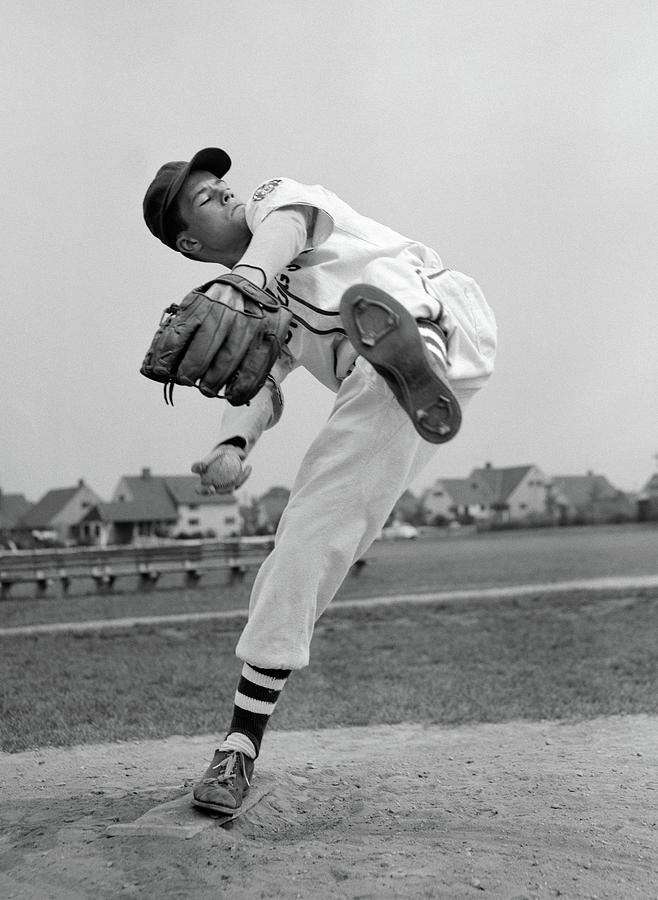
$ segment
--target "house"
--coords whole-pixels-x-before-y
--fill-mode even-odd
[[[172,476],[152,475],[150,468],[144,468],[139,476],[124,476],[119,480],[109,503],[98,503],[88,514],[85,521],[85,542],[104,545],[147,542],[166,537],[209,537],[226,538],[240,533],[240,522],[237,501],[232,494],[198,494],[199,480],[196,475]]]
[[[174,505],[170,504],[168,510],[151,507],[148,502],[134,501],[120,501],[96,504],[88,513],[80,525],[80,543],[101,546],[147,542],[168,536],[175,525],[178,518]]]
[[[32,536],[38,539],[43,538],[64,543],[78,543],[80,538],[80,524],[91,508],[102,501],[98,494],[85,484],[84,479],[79,479],[77,486],[50,490],[21,516],[16,525],[16,531],[23,539]]]
[[[443,478],[436,481],[423,497],[426,521],[430,524],[445,524],[451,521],[457,521],[463,524],[467,524],[479,519],[489,518],[490,513],[489,508],[490,494],[483,491],[482,486],[468,478]]]
[[[596,474],[590,470],[584,475],[564,475],[554,476],[552,480],[552,490],[553,500],[558,512],[558,521],[563,524],[570,523],[597,523],[629,521],[635,518],[635,508],[628,495],[613,486],[605,476]]]
[[[548,503],[550,479],[535,464],[498,468],[487,462],[484,468],[474,469],[469,477],[475,491],[485,498],[491,521],[496,523],[519,522],[537,522],[550,520],[550,507]]]
[[[0,490],[0,546],[9,546],[15,542],[17,522],[28,512],[32,505],[23,494],[10,494]]]
[[[183,476],[164,476],[165,485],[176,506],[178,518],[175,528],[176,535],[187,534],[191,536],[199,533],[222,538],[238,536],[241,531],[239,510],[237,501],[232,493],[208,495],[198,493],[199,479],[196,475]]]
[[[547,496],[549,478],[535,465],[527,465],[498,468],[487,462],[486,467],[473,469],[468,478],[439,478],[424,497],[424,505],[427,512],[427,518],[430,523],[443,523],[455,520],[462,523],[487,520],[497,523],[543,521],[548,517]]]

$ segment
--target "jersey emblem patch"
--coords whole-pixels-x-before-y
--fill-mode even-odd
[[[262,200],[280,184],[282,179],[273,179],[266,182],[259,187],[254,193],[252,199],[256,201]]]

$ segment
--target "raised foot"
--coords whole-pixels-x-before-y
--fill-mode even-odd
[[[376,300],[368,300],[359,297],[354,304],[354,320],[361,342],[368,347],[373,347],[399,326],[399,316],[390,310],[382,303]]]
[[[422,428],[427,431],[434,432],[440,437],[444,437],[452,432],[453,428],[449,423],[453,420],[454,416],[453,408],[449,399],[445,397],[440,397],[437,402],[427,407],[417,409],[415,413],[417,422],[422,425]]]
[[[458,399],[452,392],[443,363],[428,349],[415,319],[399,302],[382,290],[372,285],[358,284],[347,289],[342,297],[340,307],[342,323],[349,339],[357,352],[364,357],[385,380],[421,437],[431,443],[439,444],[451,440],[458,432],[461,422],[461,412]]]

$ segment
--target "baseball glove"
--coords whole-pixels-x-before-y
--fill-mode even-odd
[[[197,387],[205,396],[218,397],[223,387],[225,399],[233,406],[248,404],[265,382],[284,345],[292,315],[276,299],[237,274],[227,273],[188,293],[179,304],[172,304],[166,309],[140,369],[141,374],[165,385],[165,400],[169,388],[169,401],[175,384]],[[230,285],[240,293],[240,302],[234,302],[234,292],[227,292],[228,300],[212,299],[204,293],[214,283]]]

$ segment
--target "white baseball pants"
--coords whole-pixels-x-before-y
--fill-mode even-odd
[[[307,666],[314,624],[332,600],[354,562],[361,557],[377,537],[397,500],[439,448],[421,439],[383,379],[360,357],[352,374],[343,382],[331,415],[304,458],[277,531],[275,547],[258,572],[251,595],[249,618],[235,651],[238,657],[260,667],[296,669]],[[462,404],[469,398],[456,392]]]
[[[257,574],[250,601],[249,617],[235,651],[239,658],[258,667],[296,669],[307,666],[314,626],[333,598],[350,569],[377,538],[397,500],[439,449],[421,438],[382,377],[360,356],[351,374],[342,382],[330,417],[305,455],[277,531],[275,546]],[[421,293],[415,285],[415,299],[406,304],[411,310],[415,302],[427,302],[430,291],[443,313],[442,321],[449,335],[449,359],[457,380],[449,379],[462,408],[491,375],[496,341],[495,321],[476,283],[457,272],[427,281]],[[391,284],[393,273],[390,265],[381,280]],[[403,285],[391,292],[399,300]],[[380,280],[369,273],[368,282],[375,283]]]

